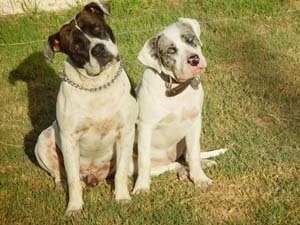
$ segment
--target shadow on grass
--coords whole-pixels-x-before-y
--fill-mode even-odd
[[[251,123],[255,122],[260,126],[271,130],[277,129],[277,133],[283,139],[289,135],[293,136],[295,142],[296,136],[300,136],[300,85],[299,81],[300,73],[300,63],[296,56],[296,47],[290,46],[286,43],[285,36],[276,35],[275,37],[258,33],[251,25],[244,29],[242,33],[237,34],[241,29],[241,23],[233,23],[231,28],[230,23],[227,27],[216,28],[212,25],[213,32],[218,32],[219,36],[215,35],[217,44],[220,48],[216,51],[220,54],[224,61],[225,66],[231,67],[230,79],[224,80],[228,84],[232,91],[228,97],[235,98],[231,100],[239,107],[235,113],[239,117],[235,119],[241,123],[247,120]],[[289,41],[292,40],[294,34],[291,34]]]
[[[296,81],[300,75],[299,69],[300,65],[298,61],[285,54],[282,49],[268,48],[268,44],[264,40],[260,40],[255,37],[251,37],[248,41],[244,42],[240,49],[235,49],[235,53],[241,53],[236,57],[240,59],[241,70],[245,77],[241,78],[243,81],[245,86],[246,92],[254,96],[257,102],[257,107],[261,106],[261,118],[264,123],[270,125],[272,129],[280,129],[287,135],[292,135],[295,137],[299,135],[300,119],[300,83]]]
[[[11,84],[15,84],[15,82],[20,81],[26,82],[27,86],[28,100],[28,115],[30,119],[33,129],[24,137],[24,148],[25,152],[28,157],[33,163],[37,164],[37,162],[34,153],[34,148],[38,137],[42,130],[43,130],[50,126],[55,118],[55,114],[56,98],[59,85],[59,78],[55,71],[46,63],[46,60],[42,52],[35,52],[25,59],[15,70],[11,71],[9,77],[9,81]]]

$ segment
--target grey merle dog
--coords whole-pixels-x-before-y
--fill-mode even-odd
[[[203,163],[207,166],[215,164],[214,161],[202,159],[213,157],[226,152],[227,149],[222,149],[206,152],[200,152],[200,141],[202,114],[203,97],[204,95],[199,76],[199,74],[203,74],[207,66],[207,63],[201,51],[200,30],[200,26],[197,20],[188,18],[180,18],[177,22],[173,23],[158,34],[147,41],[140,52],[138,57],[141,63],[146,67],[141,80],[137,88],[137,99],[139,107],[138,126],[138,176],[133,193],[137,194],[143,192],[148,192],[150,188],[150,175],[160,174],[168,170],[184,168],[189,170],[184,170],[197,187],[206,188],[212,184],[212,180],[206,176],[203,170]],[[185,167],[178,159],[184,154],[189,167]]]

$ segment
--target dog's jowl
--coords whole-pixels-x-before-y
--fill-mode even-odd
[[[49,37],[45,53],[47,57],[52,58],[58,52],[66,53],[67,57],[64,63],[64,70],[62,80],[57,98],[56,113],[56,121],[41,133],[35,148],[36,157],[41,167],[47,171],[54,179],[57,185],[67,185],[69,199],[66,214],[70,215],[82,209],[83,205],[82,190],[85,185],[95,186],[100,181],[115,172],[115,199],[120,200],[129,200],[130,196],[127,185],[128,167],[131,159],[134,139],[134,132],[138,109],[136,101],[130,94],[131,86],[120,59],[113,32],[104,19],[105,14],[110,14],[107,6],[95,1],[85,6],[83,10],[67,23],[63,25],[59,31]]]
[[[137,98],[139,106],[138,129],[138,177],[134,189],[134,193],[149,191],[150,187],[150,175],[160,174],[165,171],[177,168],[183,168],[181,164],[177,162],[178,158],[185,154],[185,158],[188,164],[189,178],[193,181],[196,186],[205,188],[212,184],[212,180],[206,176],[201,166],[200,159],[216,156],[227,151],[223,149],[213,151],[200,153],[200,142],[203,96],[203,90],[200,82],[199,75],[205,71],[207,64],[201,50],[200,31],[200,26],[197,20],[186,18],[180,18],[178,21],[170,25],[157,35],[147,41],[137,57],[146,68],[137,89]],[[207,161],[209,163],[213,165],[214,161]]]

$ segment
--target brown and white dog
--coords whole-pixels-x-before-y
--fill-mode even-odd
[[[205,188],[212,184],[212,180],[205,175],[200,163],[201,158],[210,158],[223,153],[228,149],[221,149],[213,151],[200,153],[201,115],[203,100],[203,90],[198,75],[204,72],[207,65],[206,61],[201,51],[200,32],[200,26],[197,20],[186,18],[180,18],[176,23],[172,24],[166,28],[156,36],[147,41],[139,54],[138,58],[146,67],[142,79],[137,88],[137,99],[139,107],[138,128],[138,177],[133,192],[136,194],[149,191],[150,187],[150,175],[156,175],[182,166],[176,160],[185,153],[185,157],[189,167],[189,176],[196,186]],[[207,161],[212,165],[215,161]]]
[[[70,215],[82,209],[83,204],[82,193],[83,184],[95,186],[101,178],[102,180],[115,171],[115,199],[120,200],[130,200],[127,184],[129,164],[131,160],[134,138],[135,124],[138,113],[138,107],[135,99],[130,94],[131,86],[128,78],[123,68],[115,42],[115,38],[111,29],[104,20],[104,15],[109,13],[108,7],[96,1],[89,4],[69,22],[63,25],[59,31],[49,37],[45,53],[48,57],[53,58],[55,53],[60,52],[64,53],[68,56],[64,64],[64,73],[57,98],[56,113],[56,121],[41,133],[35,148],[35,153],[38,163],[54,178],[57,186],[67,179],[69,199],[66,214]]]

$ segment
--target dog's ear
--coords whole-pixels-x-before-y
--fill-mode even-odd
[[[199,22],[195,19],[185,18],[179,18],[178,21],[183,23],[186,24],[191,27],[195,34],[198,38],[199,40],[200,38],[201,30]]]
[[[160,39],[160,35],[156,37],[154,37],[152,38],[147,41],[146,42],[141,50],[138,55],[138,60],[143,64],[148,67],[155,69],[158,73],[161,73],[162,69],[160,62],[158,48],[158,40]]]
[[[101,2],[96,0],[88,4],[83,9],[93,13],[103,16],[105,15],[103,14],[110,15],[110,5],[109,1],[105,1]]]
[[[60,52],[62,51],[61,47],[61,43],[59,35],[59,32],[54,34],[50,36],[49,35],[48,41],[45,47],[44,52],[45,57],[46,57],[51,60],[53,60],[55,55],[55,53]]]

